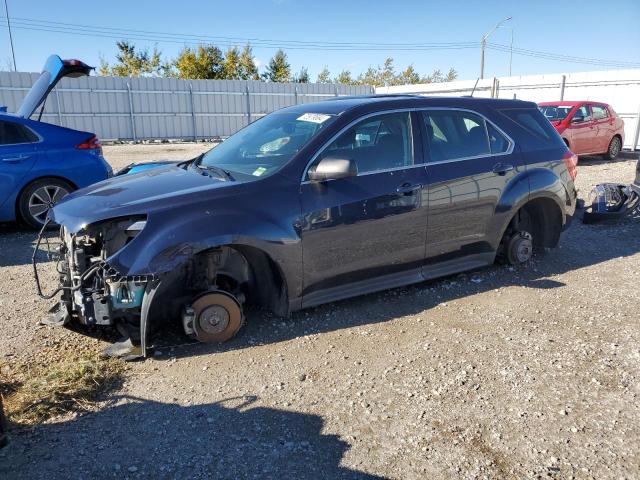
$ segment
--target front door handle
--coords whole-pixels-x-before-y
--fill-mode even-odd
[[[17,163],[30,157],[27,155],[17,155],[19,156],[9,157],[5,157],[1,159],[3,162],[12,163]]]
[[[424,186],[421,184],[415,184],[405,183],[397,187],[396,191],[401,194],[408,195],[422,188]]]
[[[510,164],[498,163],[493,166],[492,171],[497,174],[502,176],[506,174],[509,171],[513,170],[514,166]]]

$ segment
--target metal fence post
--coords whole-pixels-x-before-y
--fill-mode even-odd
[[[246,107],[247,121],[249,125],[251,122],[251,111],[250,98],[250,94],[248,86],[248,82],[245,87],[246,99]]]
[[[636,118],[636,126],[632,144],[631,147],[632,151],[636,151],[638,146],[638,142],[640,138],[640,107],[639,105],[638,112]]]
[[[126,84],[128,95],[129,104],[130,110],[130,117],[131,125],[132,137],[134,142],[137,141],[137,137],[136,132],[134,114],[133,108],[132,93],[131,88],[129,82],[126,83]]]
[[[564,97],[565,86],[566,82],[566,75],[562,75],[562,77],[560,89],[560,101],[563,101]]]
[[[192,126],[193,132],[193,141],[197,141],[196,119],[195,112],[195,105],[193,92],[192,85],[193,84],[189,83],[189,92],[191,107]]]
[[[335,97],[338,97],[339,96],[338,89],[338,85],[336,84],[334,84],[334,89]]]
[[[59,91],[60,90],[56,89],[56,97],[57,111],[59,124],[60,126],[64,126],[62,120],[61,104],[60,103]]]
[[[296,106],[298,103],[298,88],[296,85],[294,88],[294,100]]]

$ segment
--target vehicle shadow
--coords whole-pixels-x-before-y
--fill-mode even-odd
[[[531,295],[536,295],[536,291],[564,287],[564,282],[551,278],[575,270],[592,267],[612,259],[631,256],[640,252],[640,223],[635,219],[626,219],[614,224],[586,225],[578,223],[567,232],[561,243],[561,247],[536,256],[530,264],[518,268],[496,265],[473,272],[367,295],[297,312],[285,320],[261,311],[248,311],[246,324],[237,337],[223,344],[205,344],[194,342],[185,337],[179,330],[163,331],[155,335],[153,345],[163,353],[157,359],[173,357],[191,357],[232,350],[240,350],[254,346],[280,342],[303,336],[380,323],[400,317],[419,314],[443,303],[513,285],[531,289]]]
[[[0,451],[0,478],[50,479],[53,471],[58,478],[145,478],[162,479],[221,478],[372,479],[383,478],[343,467],[339,464],[350,445],[336,436],[322,433],[324,422],[320,416],[257,406],[259,399],[253,395],[206,404],[186,406],[173,403],[163,403],[128,397],[115,398],[112,406],[59,423],[41,425],[28,429],[15,429],[9,446]]]

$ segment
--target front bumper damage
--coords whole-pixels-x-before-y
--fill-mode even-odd
[[[104,353],[122,357],[146,356],[146,321],[143,317],[145,298],[159,284],[156,274],[126,276],[109,264],[109,259],[134,239],[144,226],[145,217],[130,217],[98,223],[74,233],[60,227],[60,240],[53,251],[46,233],[47,223],[39,233],[32,259],[34,276],[38,293],[44,299],[59,298],[59,303],[42,323],[52,325],[66,325],[73,323],[90,326],[113,326],[124,336]],[[55,291],[49,294],[43,293],[38,268],[38,252],[44,246],[48,259],[55,261],[59,284]]]

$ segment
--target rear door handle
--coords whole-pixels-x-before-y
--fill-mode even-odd
[[[19,156],[9,157],[5,157],[1,159],[3,162],[12,163],[17,163],[30,157],[28,156],[30,155],[17,155]]]
[[[499,175],[504,175],[509,171],[513,170],[514,166],[510,164],[509,164],[498,163],[494,165],[492,169],[493,173],[495,173]]]
[[[421,184],[415,184],[405,183],[396,188],[397,193],[399,193],[407,195],[422,188],[424,186]]]

